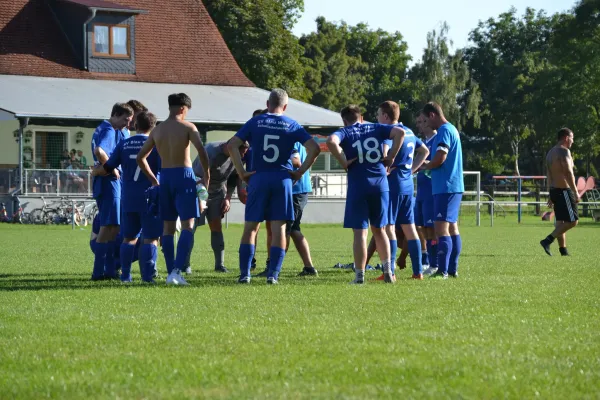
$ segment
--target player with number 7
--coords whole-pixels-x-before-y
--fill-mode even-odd
[[[350,105],[341,110],[344,127],[330,135],[326,143],[331,153],[343,168],[348,171],[348,185],[344,221],[344,228],[353,229],[354,238],[353,243],[354,263],[356,276],[352,284],[363,284],[366,264],[368,227],[371,227],[383,268],[385,282],[394,283],[391,264],[390,244],[385,229],[388,223],[389,190],[386,167],[391,164],[403,143],[405,134],[404,129],[390,125],[363,123],[363,117],[358,106]],[[386,139],[393,139],[393,144],[386,158],[382,153],[383,144]]]

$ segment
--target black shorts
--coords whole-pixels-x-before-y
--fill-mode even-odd
[[[301,230],[300,226],[303,213],[303,211],[307,203],[308,199],[308,193],[302,193],[298,194],[293,194],[294,221],[288,221],[286,227],[286,231],[289,235],[292,231],[296,231],[300,232]]]
[[[549,194],[550,194],[550,198],[554,206],[555,217],[557,221],[570,222],[574,222],[578,220],[578,214],[576,198],[571,189],[551,188]]]

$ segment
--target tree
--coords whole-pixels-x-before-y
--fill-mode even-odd
[[[303,100],[307,100],[309,96],[304,87],[303,81],[304,69],[302,57],[303,50],[296,38],[290,31],[293,26],[303,11],[304,4],[302,0],[204,0],[204,4],[240,67],[247,77],[259,87],[266,89],[280,87],[287,90],[290,96]]]

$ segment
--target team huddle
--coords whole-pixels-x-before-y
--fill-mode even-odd
[[[268,259],[263,275],[269,284],[277,284],[291,238],[305,263],[301,275],[316,275],[306,238],[301,233],[300,222],[310,188],[309,170],[321,151],[318,144],[300,124],[284,115],[288,102],[287,92],[275,88],[270,94],[266,110],[260,110],[228,141],[203,144],[196,126],[184,119],[192,105],[189,97],[182,93],[168,96],[169,117],[158,126],[155,116],[136,100],[115,104],[109,120],[104,121],[94,132],[92,146],[95,164],[93,188],[99,211],[91,244],[95,256],[92,280],[117,279],[131,283],[131,265],[138,258],[142,282],[153,283],[157,277],[156,260],[161,245],[167,269],[167,284],[187,285],[183,272],[190,273],[190,260],[196,227],[209,222],[216,272],[229,272],[224,264],[224,242],[221,220],[229,210],[232,195],[237,188],[240,200],[245,204],[245,225],[239,249],[239,283],[250,283],[256,261],[254,257],[260,224],[266,220]],[[354,284],[364,284],[366,263],[376,250],[381,260],[383,275],[379,278],[388,283],[396,282],[395,260],[400,237],[405,238],[400,246],[411,258],[413,279],[423,279],[424,274],[442,278],[458,276],[458,262],[462,245],[457,223],[461,198],[464,191],[461,144],[457,129],[446,120],[440,105],[428,103],[418,116],[417,125],[424,140],[419,139],[410,129],[398,122],[400,114],[398,103],[387,101],[379,106],[377,123],[364,123],[359,107],[349,106],[340,111],[344,127],[328,137],[327,147],[348,174],[348,189],[343,227],[354,230]],[[192,163],[190,156],[190,143],[196,148],[199,157]],[[176,248],[174,239],[179,219],[181,232]],[[373,233],[373,243],[367,248],[368,227]],[[417,194],[415,199],[413,178],[417,173]],[[129,137],[129,129],[136,129],[137,135]]]

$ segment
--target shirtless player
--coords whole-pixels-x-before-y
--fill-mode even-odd
[[[192,163],[190,157],[190,141],[197,149],[202,167],[205,172],[203,179],[206,186],[210,184],[210,172],[208,155],[201,141],[199,133],[195,125],[184,120],[191,105],[191,99],[185,93],[173,94],[168,97],[169,111],[169,117],[152,131],[137,156],[137,162],[143,172],[154,186],[159,186],[159,183],[149,167],[147,158],[155,145],[162,161],[160,176],[160,212],[163,223],[162,247],[168,272],[167,284],[188,285],[181,273],[187,257],[190,251],[193,238],[193,229],[195,218],[199,218],[199,213],[196,189],[196,178],[192,169]],[[176,227],[176,221],[179,216],[181,223],[181,233],[177,247],[177,256],[175,259],[174,238]]]
[[[550,245],[558,238],[559,249],[562,256],[569,256],[566,246],[566,232],[575,227],[578,223],[578,217],[577,204],[581,199],[578,193],[573,168],[573,162],[569,148],[570,149],[573,143],[573,133],[569,128],[564,128],[559,131],[557,137],[559,142],[548,153],[546,157],[547,171],[547,179],[549,191],[549,197],[548,206],[554,208],[556,223],[554,231],[548,236],[540,242],[546,253],[551,256]]]

